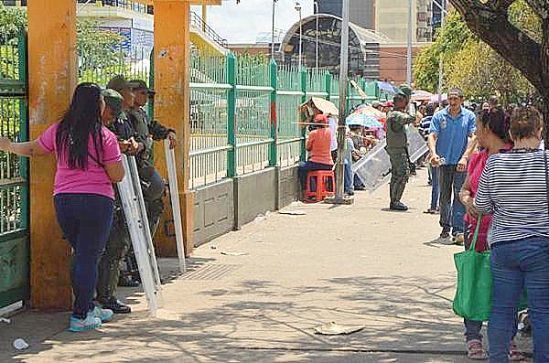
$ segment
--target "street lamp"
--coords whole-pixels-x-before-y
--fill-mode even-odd
[[[299,14],[299,56],[298,60],[299,66],[299,70],[303,69],[302,68],[302,11],[301,13],[302,8],[300,2],[296,1],[295,5],[295,9]]]

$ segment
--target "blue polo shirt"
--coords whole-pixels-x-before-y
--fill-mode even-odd
[[[468,142],[468,137],[474,133],[476,129],[476,117],[474,113],[462,107],[460,112],[455,118],[450,115],[448,107],[434,114],[431,122],[430,129],[430,133],[437,135],[436,150],[438,155],[446,160],[445,165],[457,165],[466,150]]]

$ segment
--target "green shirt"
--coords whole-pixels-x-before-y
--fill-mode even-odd
[[[407,148],[407,143],[406,126],[411,123],[415,122],[415,117],[401,111],[391,111],[388,115],[387,122],[387,131],[386,140],[388,148]]]

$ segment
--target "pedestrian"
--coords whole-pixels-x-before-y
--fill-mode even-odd
[[[120,150],[115,135],[102,125],[101,118],[105,105],[99,86],[93,83],[82,83],[76,87],[69,108],[59,122],[53,124],[37,139],[31,142],[15,143],[6,138],[0,138],[0,150],[28,157],[38,157],[53,153],[57,158],[53,197],[57,219],[64,235],[73,249],[72,278],[72,287],[75,298],[69,327],[69,331],[78,332],[99,328],[102,323],[112,318],[113,311],[94,306],[93,299],[97,277],[97,263],[104,249],[111,226],[113,217],[114,190],[112,183],[121,181],[124,176]]]
[[[334,164],[331,155],[331,132],[328,126],[328,120],[325,114],[317,114],[314,118],[314,124],[310,126],[312,129],[308,137],[306,145],[306,149],[309,153],[309,157],[307,161],[299,164],[298,172],[302,190],[305,190],[307,174],[309,171],[322,170],[332,170]]]
[[[453,87],[448,93],[449,106],[436,113],[432,118],[428,143],[431,156],[431,164],[435,167],[440,167],[440,225],[442,229],[440,236],[440,242],[444,244],[463,244],[464,240],[463,229],[464,206],[459,199],[459,194],[466,176],[467,161],[475,146],[475,140],[476,117],[473,113],[462,106],[464,98],[461,90]],[[450,240],[450,232],[453,238]]]
[[[387,142],[386,150],[389,155],[391,164],[390,201],[390,210],[399,211],[407,211],[408,207],[404,204],[401,201],[410,173],[409,167],[408,144],[406,131],[408,125],[415,122],[416,118],[406,112],[412,92],[411,88],[408,85],[404,84],[399,87],[398,93],[394,97],[394,110],[389,112],[386,123],[387,127],[386,143]]]
[[[338,144],[337,137],[338,123],[337,118],[331,115],[327,115],[329,129],[331,133],[331,139],[330,146],[331,156],[334,163],[338,162],[337,161],[338,155]]]
[[[119,195],[116,196],[114,221],[107,241],[105,251],[99,262],[96,300],[104,308],[112,310],[115,314],[126,314],[131,312],[131,308],[116,297],[116,292],[120,276],[120,266],[131,245],[131,241]],[[104,93],[107,108],[114,109],[119,114],[109,128],[116,134],[122,152],[132,156],[144,149],[143,143],[139,143],[136,139],[136,133],[128,119],[128,112],[135,102],[135,97],[127,80],[121,76],[117,76],[110,80]]]
[[[477,192],[481,176],[489,156],[510,150],[513,146],[509,138],[509,124],[504,111],[499,107],[481,112],[477,120],[476,133],[478,142],[481,150],[472,154],[468,164],[468,174],[460,193],[460,198],[466,209],[465,222],[465,249],[469,250],[478,221],[478,213],[474,205],[474,199]],[[464,319],[467,355],[470,359],[481,360],[487,358],[487,354],[483,346],[483,338],[481,334],[483,322]],[[478,253],[488,251],[488,232],[492,219],[491,215],[482,216],[478,237],[475,248]],[[525,359],[524,355],[519,351],[512,338],[509,345],[509,356],[511,361],[519,361]],[[518,320],[514,323],[513,339],[517,332]]]
[[[439,196],[440,192],[439,181],[439,167],[432,166],[429,162],[428,169],[428,183],[431,187],[431,194],[430,207],[423,213],[432,214],[437,214],[439,211]],[[425,114],[423,118],[420,123],[419,132],[424,138],[427,142],[431,123],[434,113],[434,109],[435,109],[433,104],[428,104],[425,109]]]
[[[480,214],[493,214],[493,219],[489,234],[489,242],[491,250],[491,268],[493,280],[492,309],[488,327],[489,349],[490,363],[508,362],[509,343],[514,333],[519,301],[525,288],[533,332],[533,342],[534,362],[549,362],[549,207],[548,152],[539,149],[542,133],[542,117],[538,110],[532,107],[519,107],[513,113],[510,126],[510,133],[514,146],[509,152],[492,155],[488,160],[481,177],[474,205]]]

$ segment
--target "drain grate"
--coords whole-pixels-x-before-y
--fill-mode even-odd
[[[241,265],[219,264],[206,264],[196,270],[183,275],[182,278],[184,280],[219,280],[225,277],[236,270],[241,267]]]

